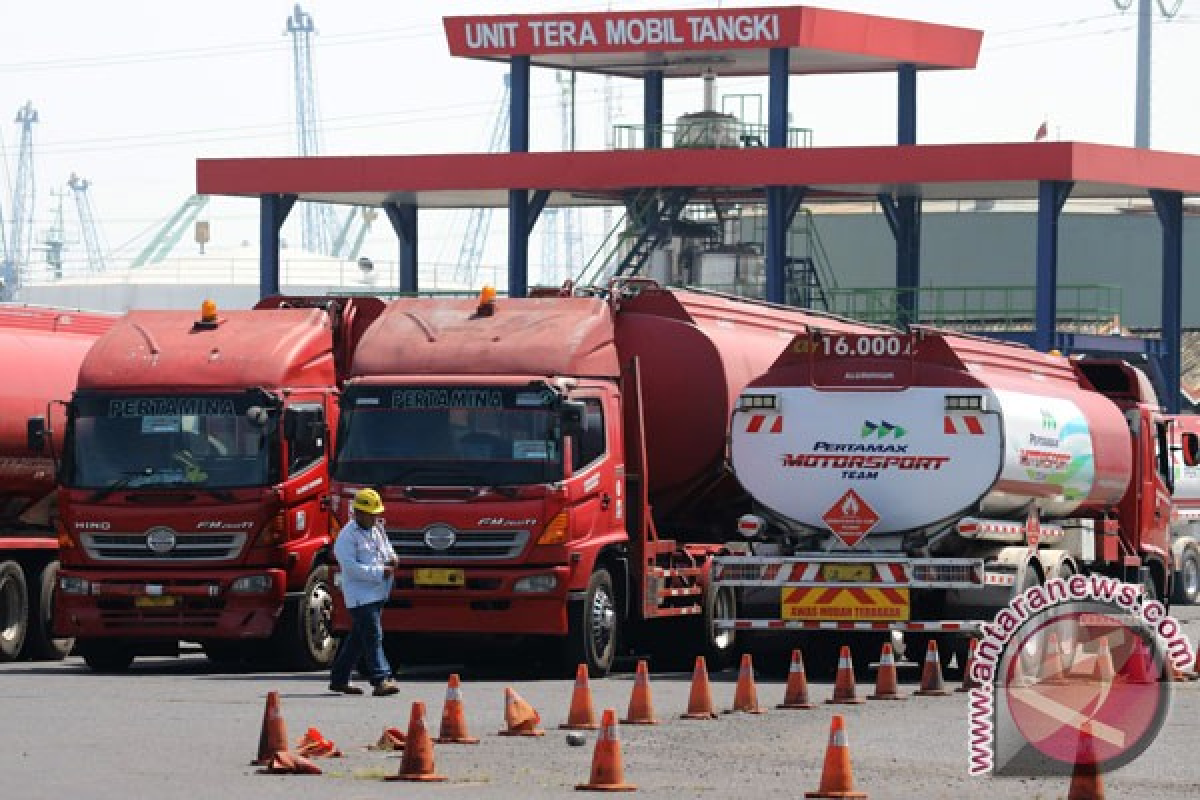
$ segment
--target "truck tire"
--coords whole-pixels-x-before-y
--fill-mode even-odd
[[[317,566],[310,574],[300,598],[290,598],[286,601],[282,617],[277,627],[276,636],[281,638],[279,652],[283,654],[285,664],[288,668],[299,671],[316,671],[328,669],[332,664],[336,651],[336,642],[332,632],[333,599],[327,566]]]
[[[731,620],[737,618],[737,606],[736,595],[731,587],[718,588],[710,583],[704,595],[704,608],[702,618],[703,651],[708,669],[715,672],[731,666],[737,654],[737,636],[735,630],[717,630],[715,626],[716,622],[723,619]]]
[[[14,561],[0,562],[0,662],[14,661],[19,657],[26,637],[29,624],[29,600],[25,575],[21,565]]]
[[[1180,604],[1195,604],[1200,593],[1200,556],[1194,547],[1188,547],[1184,551],[1173,589],[1173,601]]]
[[[606,676],[612,668],[617,651],[617,644],[620,628],[612,579],[607,569],[600,567],[592,573],[582,603],[569,604],[568,632],[565,647],[566,664],[586,664],[590,677],[597,678]]]
[[[75,641],[70,638],[55,638],[53,630],[53,601],[58,579],[59,565],[56,560],[45,565],[40,571],[37,581],[31,587],[29,624],[21,658],[40,661],[62,660],[69,654]]]
[[[131,646],[120,640],[98,639],[83,639],[77,641],[77,649],[79,654],[84,660],[88,667],[97,672],[106,673],[119,673],[127,671],[134,660],[135,654]]]

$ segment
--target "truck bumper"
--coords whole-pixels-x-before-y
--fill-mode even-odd
[[[138,572],[107,571],[100,573],[72,570],[60,572],[54,612],[54,632],[62,637],[103,638],[242,639],[270,637],[283,606],[287,578],[286,571],[275,569],[245,569],[215,574],[210,571],[184,571],[155,575]],[[240,579],[263,581],[255,576],[267,576],[262,591],[233,591],[233,584]]]
[[[396,585],[383,611],[382,622],[385,633],[443,634],[562,635],[567,633],[568,583],[572,570],[568,566],[499,571],[464,568],[464,586],[442,587],[416,586],[414,569],[399,569]],[[549,591],[518,591],[516,587],[521,580],[546,575],[555,576],[555,587]],[[333,628],[338,632],[350,630],[350,619],[342,601],[341,592],[336,592]]]

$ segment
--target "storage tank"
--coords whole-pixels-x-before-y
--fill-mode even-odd
[[[1092,387],[1079,365],[1065,358],[983,339],[918,329],[912,334],[861,335],[820,332],[799,343],[747,387],[742,405],[772,406],[740,410],[733,415],[731,449],[733,468],[744,486],[768,509],[815,532],[827,532],[839,525],[874,537],[915,531],[934,532],[968,515],[1023,522],[1033,507],[1045,521],[1093,508],[1110,508],[1124,496],[1132,476],[1132,452],[1128,421],[1118,405]],[[1143,374],[1125,364],[1105,380],[1129,382],[1129,397],[1148,391]]]

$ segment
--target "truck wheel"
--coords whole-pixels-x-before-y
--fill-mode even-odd
[[[130,646],[119,640],[96,639],[86,640],[78,640],[77,647],[80,655],[92,670],[104,673],[114,673],[125,672],[133,662],[135,654]]]
[[[26,637],[29,623],[29,605],[25,575],[20,565],[14,561],[0,562],[0,662],[14,661],[19,657]]]
[[[302,595],[285,603],[284,613],[276,634],[283,637],[281,650],[284,654],[286,665],[291,669],[302,671],[314,671],[327,669],[331,666],[336,650],[336,642],[332,633],[333,599],[326,566],[319,566],[310,573]]]
[[[37,611],[36,616],[31,614],[25,643],[21,657],[40,661],[47,660],[62,660],[69,654],[75,641],[70,638],[55,638],[53,631],[53,602],[58,578],[59,566],[57,560],[47,564],[41,569],[39,578],[32,588],[30,602],[31,611]]]
[[[609,674],[615,659],[619,626],[612,580],[608,570],[599,567],[592,574],[582,603],[574,604],[570,610],[566,648],[568,664],[586,664],[591,678],[599,678]]]
[[[704,597],[703,626],[703,645],[707,668],[713,671],[717,671],[727,668],[733,663],[737,648],[737,635],[735,630],[720,630],[716,628],[716,621],[737,619],[736,596],[732,588],[728,587],[717,588],[710,583]]]
[[[1200,590],[1200,559],[1195,548],[1188,547],[1185,551],[1176,578],[1173,594],[1174,602],[1182,604],[1195,604]]]

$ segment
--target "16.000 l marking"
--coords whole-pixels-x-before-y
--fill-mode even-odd
[[[822,338],[823,356],[885,357],[890,356],[911,355],[911,341],[897,336],[877,335],[835,335]]]

